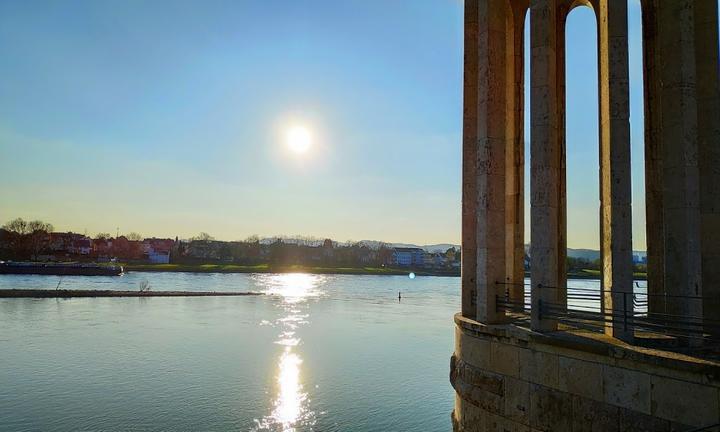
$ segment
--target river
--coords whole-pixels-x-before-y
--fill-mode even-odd
[[[105,289],[134,290],[147,281],[151,290],[261,291],[267,296],[166,298],[0,299],[0,431],[122,431],[359,431],[449,431],[454,394],[448,380],[450,354],[453,349],[453,314],[460,308],[460,278],[434,277],[274,274],[132,273],[117,277],[0,276],[0,288],[53,289]],[[598,287],[598,281],[573,281],[575,286]]]

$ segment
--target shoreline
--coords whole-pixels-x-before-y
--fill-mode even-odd
[[[273,273],[298,273],[344,275],[367,275],[390,276],[406,276],[412,272],[417,276],[460,277],[460,272],[434,272],[418,269],[381,268],[377,267],[326,267],[284,266],[273,267],[266,265],[248,266],[217,264],[188,265],[183,264],[124,264],[125,272],[145,272],[149,273],[158,272],[203,273],[236,273],[245,274],[258,273],[262,274]]]
[[[205,292],[183,291],[124,291],[102,290],[46,290],[24,289],[0,289],[0,298],[90,298],[113,297],[201,297],[224,296],[256,296],[265,295],[264,293],[250,292]]]
[[[192,265],[178,264],[142,264],[138,265],[128,264],[123,266],[127,272],[173,272],[196,273],[296,273],[323,274],[348,275],[406,276],[411,272],[418,276],[455,277],[461,277],[460,272],[435,272],[418,269],[378,268],[374,267],[358,268],[307,267],[303,266],[271,267],[266,265],[252,266],[246,266],[215,264]],[[599,272],[591,271],[583,271],[579,272],[567,272],[568,279],[600,280],[602,276]],[[647,280],[647,275],[635,273],[632,280],[640,281]],[[530,277],[530,272],[525,272],[525,277]]]
[[[265,274],[276,273],[280,274],[293,273],[323,274],[334,275],[363,275],[386,276],[407,276],[412,273],[419,277],[433,276],[438,277],[461,277],[460,271],[434,271],[425,269],[376,267],[314,267],[298,265],[286,266],[271,266],[266,264],[256,265],[214,264],[134,264],[122,264],[126,273],[160,273],[164,272],[173,273],[220,274]],[[602,276],[598,270],[581,270],[567,273],[567,279],[600,280]],[[633,281],[647,281],[647,275],[643,273],[634,273]],[[525,277],[530,278],[530,272],[525,272]],[[61,276],[75,276],[73,275],[57,275]]]

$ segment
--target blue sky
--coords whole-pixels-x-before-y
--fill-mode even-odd
[[[411,1],[170,1],[0,1],[0,222],[17,216],[48,220],[61,230],[96,232],[136,231],[146,235],[187,237],[202,231],[231,241],[251,235],[299,234],[347,240],[372,239],[421,243],[459,242],[462,90],[462,2],[457,0]],[[595,50],[586,47],[595,40],[595,24],[591,11],[577,8],[568,21],[568,111],[569,247],[597,247],[597,91]],[[639,6],[631,0],[631,55],[635,248],[644,249],[642,183],[642,104]],[[296,123],[306,126],[313,134],[313,148],[302,157],[287,152],[283,132]]]

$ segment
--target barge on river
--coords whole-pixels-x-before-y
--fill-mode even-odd
[[[122,274],[124,270],[122,266],[118,265],[106,265],[79,263],[47,263],[25,262],[6,262],[0,261],[0,274],[20,274],[70,276],[118,276]]]

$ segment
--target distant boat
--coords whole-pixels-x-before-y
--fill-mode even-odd
[[[69,276],[118,276],[122,274],[124,270],[122,266],[116,265],[102,265],[90,263],[86,264],[82,263],[48,263],[26,262],[6,262],[0,261],[0,274],[23,274],[46,275]]]

